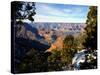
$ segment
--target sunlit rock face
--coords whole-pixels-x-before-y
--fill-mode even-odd
[[[63,42],[62,37],[58,37],[54,43],[52,43],[51,47],[46,51],[58,50],[62,50],[63,46]]]
[[[66,38],[66,35],[71,35],[76,36],[80,33],[83,32],[86,25],[87,24],[81,23],[46,23],[36,22],[34,23],[29,24],[31,23],[24,23],[21,27],[20,25],[20,29],[21,30],[17,31],[17,33],[16,37],[18,38],[22,38],[31,40],[35,40],[41,43],[42,44],[50,45],[50,48],[46,50],[48,51],[57,50],[55,49],[60,50],[63,48],[63,40],[65,36]]]

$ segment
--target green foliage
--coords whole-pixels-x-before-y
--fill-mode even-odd
[[[85,38],[87,38],[86,31],[84,31],[80,33],[78,37],[76,37],[76,39],[78,43],[78,50],[82,50],[84,48],[83,43],[85,42]]]
[[[33,47],[30,51],[29,49],[29,53],[28,51],[26,54],[19,65],[18,64],[18,69],[20,73],[22,73],[29,72],[27,73],[32,72],[42,72],[48,70],[47,67],[47,61],[45,57],[38,52],[37,53],[37,49],[36,51]]]
[[[60,51],[54,50],[52,53],[52,55],[48,57],[48,61],[53,62],[54,62],[58,59],[60,58]]]
[[[61,55],[61,51],[53,50],[52,54],[48,57],[48,71],[60,71],[62,67]]]
[[[48,57],[48,61],[49,69],[50,71],[57,70],[62,70],[63,67],[68,67],[64,69],[66,69],[66,70],[71,68],[72,67],[68,65],[71,65],[72,59],[74,55],[77,51],[78,42],[77,41],[72,35],[68,35],[68,37],[67,35],[63,41],[63,47],[64,45],[63,49],[58,51],[59,50],[51,50],[53,51],[51,55]]]
[[[33,70],[32,66],[36,64],[37,62],[38,57],[37,59],[37,53],[35,49],[31,48],[33,49],[29,50],[30,51],[26,53],[26,54],[19,65],[19,71],[22,72],[31,72]],[[34,60],[34,61],[33,62],[33,60]],[[30,71],[30,69],[31,69],[31,70]],[[36,69],[34,69],[34,70],[35,70]]]
[[[91,6],[90,9],[89,13],[88,11],[87,19],[86,23],[87,25],[85,29],[87,38],[85,39],[85,43],[82,44],[87,48],[91,48],[89,49],[96,50],[97,48],[97,7],[95,6]]]
[[[63,44],[64,48],[63,46],[64,49],[63,49],[65,52],[66,53],[73,55],[74,52],[76,52],[78,45],[78,40],[73,37],[75,36],[69,35],[68,36],[67,35],[63,41],[64,45]]]

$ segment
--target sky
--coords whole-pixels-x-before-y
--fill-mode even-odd
[[[35,22],[62,22],[77,23],[85,23],[87,18],[87,14],[89,10],[89,6],[75,5],[62,4],[58,4],[44,3],[38,3],[38,2],[35,4],[36,10],[35,9],[36,15],[34,16]]]

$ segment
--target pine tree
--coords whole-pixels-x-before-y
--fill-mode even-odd
[[[27,2],[19,1],[15,1],[11,3],[11,20],[14,21],[22,22],[22,20],[26,20],[27,19],[31,21],[34,21],[33,16],[36,14],[35,9],[35,3],[33,2]]]
[[[63,41],[64,45],[63,44],[62,56],[65,58],[63,58],[67,64],[71,64],[72,60],[73,57],[77,50],[78,43],[74,37],[75,36],[69,35],[68,36],[67,35]]]
[[[90,9],[89,13],[88,11],[87,19],[86,23],[87,25],[85,29],[87,38],[86,38],[84,43],[83,44],[86,48],[90,48],[92,50],[96,50],[97,48],[97,7],[95,6],[91,6]]]

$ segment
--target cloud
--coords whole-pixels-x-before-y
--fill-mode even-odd
[[[59,17],[53,16],[55,17],[49,16],[39,15],[35,15],[34,18],[35,18],[35,22],[61,22],[74,23],[84,23],[85,22],[85,18],[84,20],[79,18],[73,19],[75,18],[68,17],[70,18]]]
[[[53,7],[46,4],[41,4],[39,7],[38,6],[36,11],[38,15],[38,12],[40,14],[42,14],[47,15],[45,14],[49,15],[54,16],[59,16],[65,14],[64,12],[58,9]]]
[[[74,12],[70,9],[63,9],[63,12],[66,13],[71,13]]]
[[[35,21],[42,21],[40,22],[44,21],[42,22],[49,21],[51,22],[52,20],[53,22],[60,21],[60,22],[62,21],[69,22],[67,21],[72,22],[76,22],[74,21],[79,22],[84,22],[86,20],[86,16],[88,11],[86,10],[89,8],[82,6],[78,6],[64,5],[51,4],[43,3],[36,3],[36,10]]]

